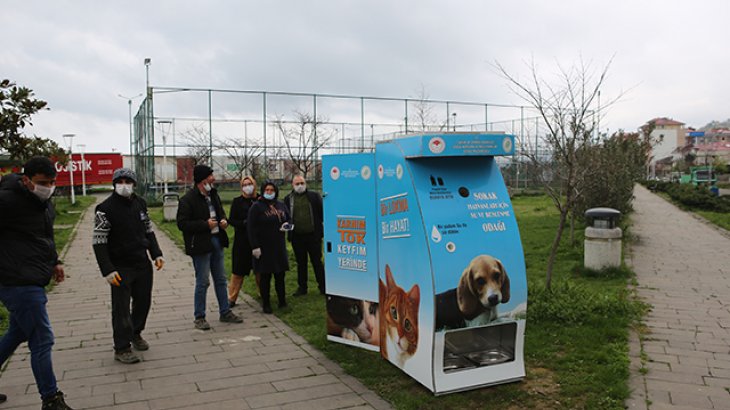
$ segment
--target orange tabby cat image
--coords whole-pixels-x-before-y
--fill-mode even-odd
[[[415,285],[407,292],[396,284],[389,266],[386,264],[386,285],[379,279],[380,317],[380,343],[382,356],[393,361],[402,368],[406,360],[410,359],[416,351],[418,346],[418,313],[420,298],[419,285]]]

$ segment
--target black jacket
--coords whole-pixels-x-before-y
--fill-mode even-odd
[[[92,244],[102,276],[106,275],[117,270],[118,266],[127,267],[143,266],[150,263],[149,257],[155,259],[162,256],[147,210],[146,201],[133,194],[129,199],[114,193],[95,207],[95,219]]]
[[[185,252],[189,255],[198,255],[212,252],[213,248],[211,240],[212,234],[207,222],[210,217],[209,209],[204,196],[197,187],[192,187],[180,200],[178,205],[177,220],[177,225],[183,234],[185,245]],[[209,195],[216,213],[218,220],[227,219],[216,189],[212,189]],[[227,233],[224,229],[219,229],[218,235],[222,247],[227,247],[229,244]]]
[[[55,216],[54,206],[50,200],[43,202],[25,187],[20,180],[21,175],[4,175],[0,181],[0,285],[9,286],[27,286],[31,285],[44,286],[48,284],[53,273],[53,267],[59,263],[55,245],[53,227]]]
[[[311,214],[313,219],[314,235],[319,238],[323,238],[323,203],[321,195],[316,192],[307,190],[302,194],[307,196],[310,204]],[[293,191],[284,198],[284,202],[288,210],[293,222],[294,217],[293,212],[294,204],[293,204],[295,192]],[[292,234],[296,234],[296,223],[293,231],[288,232],[288,239],[291,241]]]

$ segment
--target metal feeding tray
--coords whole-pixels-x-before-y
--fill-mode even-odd
[[[476,366],[475,364],[466,358],[452,353],[447,353],[443,361],[443,372],[447,373],[475,368]]]
[[[503,350],[499,349],[488,349],[490,350],[478,351],[469,353],[465,355],[467,358],[476,363],[480,366],[486,366],[493,365],[506,362],[512,360],[512,356],[507,352]]]

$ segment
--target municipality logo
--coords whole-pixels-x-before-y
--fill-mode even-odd
[[[334,166],[336,167],[332,167],[330,171],[330,176],[332,180],[338,180],[341,174],[341,173],[338,167]]]
[[[364,180],[368,180],[371,176],[371,170],[369,166],[365,165],[361,168],[361,172],[360,173],[361,175]]]
[[[446,146],[445,141],[440,137],[433,137],[429,142],[428,146],[430,151],[435,154],[439,154],[443,152],[445,150]]]

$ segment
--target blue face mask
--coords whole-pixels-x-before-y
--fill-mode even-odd
[[[273,200],[275,197],[275,193],[270,193],[272,194],[266,193],[265,194],[264,192],[263,197],[268,200]]]

